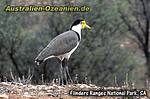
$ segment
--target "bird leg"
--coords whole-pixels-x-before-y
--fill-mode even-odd
[[[64,67],[66,66],[66,62],[65,59],[64,60],[63,58],[62,65],[64,69],[63,73],[64,71],[65,82],[66,80],[66,85],[68,85],[68,82],[66,70]]]
[[[70,82],[70,83],[74,83],[73,82],[70,75],[68,68],[68,64],[65,68],[66,71],[68,75]]]
[[[60,81],[61,85],[64,85],[63,74],[63,70],[64,72],[63,68],[62,64],[63,66],[63,62],[61,61],[60,69],[60,73],[61,79]]]
[[[65,70],[68,76],[70,81],[68,82],[72,83],[73,83],[73,82],[70,75],[68,67],[68,60],[66,59],[64,59],[65,63]]]

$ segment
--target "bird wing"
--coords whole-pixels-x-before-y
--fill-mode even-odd
[[[39,60],[43,60],[48,57],[53,55],[56,56],[64,54],[69,52],[74,48],[75,48],[78,42],[78,38],[77,34],[73,31],[68,31],[66,32],[65,32],[57,36],[53,39],[52,39],[48,45],[42,50],[36,59]]]

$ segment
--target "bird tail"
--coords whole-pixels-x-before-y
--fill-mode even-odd
[[[44,58],[42,58],[40,54],[35,58],[35,62],[38,66],[39,65],[43,62],[44,62]]]
[[[45,59],[51,54],[47,54],[51,51],[47,50],[47,48],[46,48],[44,49],[43,49],[35,59],[35,63],[38,65],[40,65],[43,61],[44,63]]]
[[[35,59],[35,63],[38,65],[39,65],[44,61],[42,60],[41,60]]]

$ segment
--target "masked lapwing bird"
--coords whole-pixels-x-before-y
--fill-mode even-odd
[[[68,76],[71,83],[72,81],[68,70],[68,66],[67,63],[71,55],[77,48],[78,47],[81,40],[81,30],[87,28],[89,28],[90,30],[91,27],[87,25],[85,20],[81,19],[77,19],[79,20],[74,21],[72,25],[71,26],[70,30],[62,33],[51,40],[49,44],[42,50],[36,58],[35,61],[37,64],[38,65],[50,58],[55,57],[59,58],[61,61],[61,65],[60,69],[61,75],[61,82],[63,85],[63,79],[64,77],[67,84],[68,82]]]

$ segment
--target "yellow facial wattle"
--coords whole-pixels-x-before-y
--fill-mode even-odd
[[[86,21],[82,21],[81,23],[82,25],[82,29],[88,28],[91,29],[91,27],[90,26],[86,24]]]
[[[86,22],[84,21],[81,22],[82,26],[82,29],[85,29],[86,27]]]

